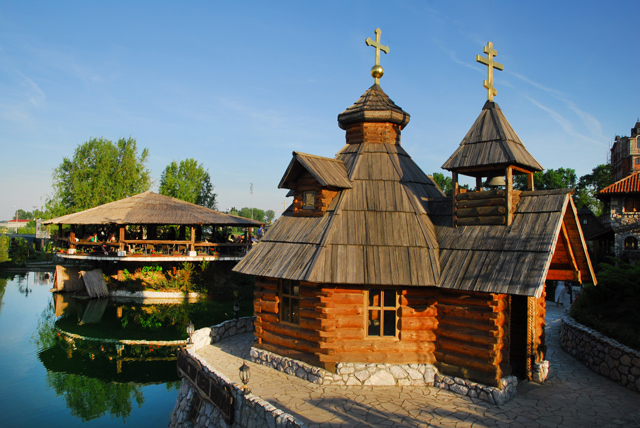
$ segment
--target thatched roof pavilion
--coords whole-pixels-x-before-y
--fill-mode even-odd
[[[118,250],[118,261],[128,252],[139,251],[149,256],[151,252],[163,252],[162,247],[167,248],[166,256],[174,257],[175,249],[182,256],[202,258],[209,254],[214,247],[227,246],[231,244],[210,242],[200,239],[202,226],[248,228],[249,234],[251,228],[263,226],[259,221],[222,213],[211,209],[174,198],[148,191],[131,197],[105,204],[83,211],[47,220],[44,224],[59,224],[58,242],[68,242],[70,250],[81,245],[92,246],[105,245]],[[110,227],[113,231],[117,230],[116,243],[105,243],[103,239],[97,239],[98,242],[85,242],[75,237],[75,226],[95,226]],[[157,226],[179,226],[180,236],[172,239],[157,239]],[[65,238],[62,234],[62,225],[72,225],[72,232]],[[131,226],[136,226],[137,237],[126,236]],[[191,227],[190,240],[185,239],[185,227]],[[244,246],[250,246],[250,239],[245,238]],[[202,256],[196,255],[198,249],[202,250]],[[68,256],[80,257],[69,251]],[[100,253],[100,258],[104,259]]]

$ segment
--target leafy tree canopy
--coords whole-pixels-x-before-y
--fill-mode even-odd
[[[150,172],[145,166],[148,156],[148,152],[146,148],[138,155],[136,140],[132,138],[118,140],[117,144],[102,138],[97,139],[93,138],[77,147],[72,158],[63,158],[63,162],[53,171],[53,182],[54,194],[46,203],[47,211],[53,216],[59,216],[88,209],[99,205],[118,200],[149,190],[150,186]]]
[[[574,199],[576,205],[579,209],[585,206],[589,207],[596,216],[601,216],[603,208],[603,203],[596,198],[597,193],[604,188],[611,184],[611,171],[610,164],[602,164],[594,167],[591,173],[580,177]]]
[[[434,172],[432,176],[433,179],[447,197],[452,195],[452,178],[446,176],[442,173],[438,172]]]
[[[549,169],[543,172],[539,171],[534,173],[534,186],[535,190],[545,190],[571,188],[576,188],[577,184],[577,176],[575,170],[570,168],[561,168],[557,169]],[[521,190],[527,190],[527,180],[526,175],[516,175],[514,178],[514,188]]]
[[[209,172],[194,159],[189,158],[179,163],[173,161],[166,167],[161,176],[159,193],[164,195],[207,207],[212,209],[216,209],[217,203],[216,198],[217,194],[213,193],[213,186],[211,183]]]

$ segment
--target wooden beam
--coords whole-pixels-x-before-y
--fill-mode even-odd
[[[513,212],[512,208],[513,204],[512,196],[513,190],[513,175],[512,166],[508,166],[506,170],[506,192],[507,190],[506,201],[507,208],[506,217],[506,225],[509,226],[513,221]]]
[[[549,269],[546,279],[549,280],[554,280],[571,281],[582,282],[581,278],[581,274],[579,270],[576,271],[572,270],[553,270]]]
[[[452,224],[454,228],[457,227],[456,204],[457,195],[459,194],[458,174],[456,171],[452,171]]]
[[[568,255],[571,261],[572,265],[577,272],[579,269],[572,246],[571,247],[571,242],[568,235],[566,225],[563,218],[561,225],[561,236]]]

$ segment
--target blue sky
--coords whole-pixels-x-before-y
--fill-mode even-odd
[[[615,135],[628,135],[640,114],[640,58],[638,54],[640,2],[488,1],[291,1],[257,2],[67,1],[45,2],[4,0],[0,7],[0,219],[10,219],[17,208],[28,210],[42,206],[51,190],[51,171],[80,144],[95,136],[114,140],[131,136],[150,151],[149,166],[156,191],[161,173],[171,161],[195,158],[209,170],[221,210],[250,206],[282,212],[286,191],[276,188],[294,150],[331,157],[344,145],[344,132],[337,126],[337,115],[355,102],[374,82],[368,73],[374,61],[374,50],[363,42],[380,26],[383,43],[391,48],[381,61],[386,73],[379,84],[394,101],[412,116],[402,135],[402,145],[426,173],[438,172],[480,113],[487,96],[482,84],[487,69],[474,60],[488,41],[492,41],[505,70],[495,72],[496,101],[532,155],[546,168],[572,167],[580,177],[605,160]]]

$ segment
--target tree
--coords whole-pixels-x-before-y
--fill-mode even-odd
[[[611,184],[611,171],[610,164],[601,164],[592,169],[591,173],[580,177],[574,198],[577,208],[579,209],[585,206],[589,207],[596,216],[601,216],[603,208],[603,203],[596,198],[599,191]]]
[[[264,220],[267,224],[271,224],[273,220],[275,217],[275,212],[272,210],[267,210],[266,212],[265,210],[265,215]]]
[[[215,210],[217,205],[216,198],[217,194],[213,193],[213,186],[211,183],[209,172],[194,159],[189,158],[179,163],[172,161],[164,170],[161,177],[159,190],[161,194],[210,208]]]
[[[439,186],[443,193],[447,196],[452,196],[452,177],[447,177],[442,173],[438,172],[434,172],[432,176],[435,183]]]
[[[145,166],[148,156],[148,149],[145,148],[139,156],[135,139],[131,138],[118,140],[115,144],[109,140],[93,138],[77,147],[71,159],[65,157],[59,167],[55,168],[53,172],[53,183],[54,193],[52,197],[47,200],[46,207],[48,212],[54,216],[59,216],[88,209],[99,205],[118,200],[146,191],[150,188],[150,172]]]
[[[534,186],[535,190],[548,190],[555,189],[576,188],[577,182],[577,177],[574,169],[568,168],[561,168],[557,169],[549,169],[543,172],[539,171],[534,173]],[[514,178],[514,188],[518,190],[527,190],[527,179],[526,175],[516,175]]]
[[[264,222],[265,214],[264,210],[263,210],[256,208],[252,208],[244,207],[238,212],[240,213],[236,214],[242,217]]]

